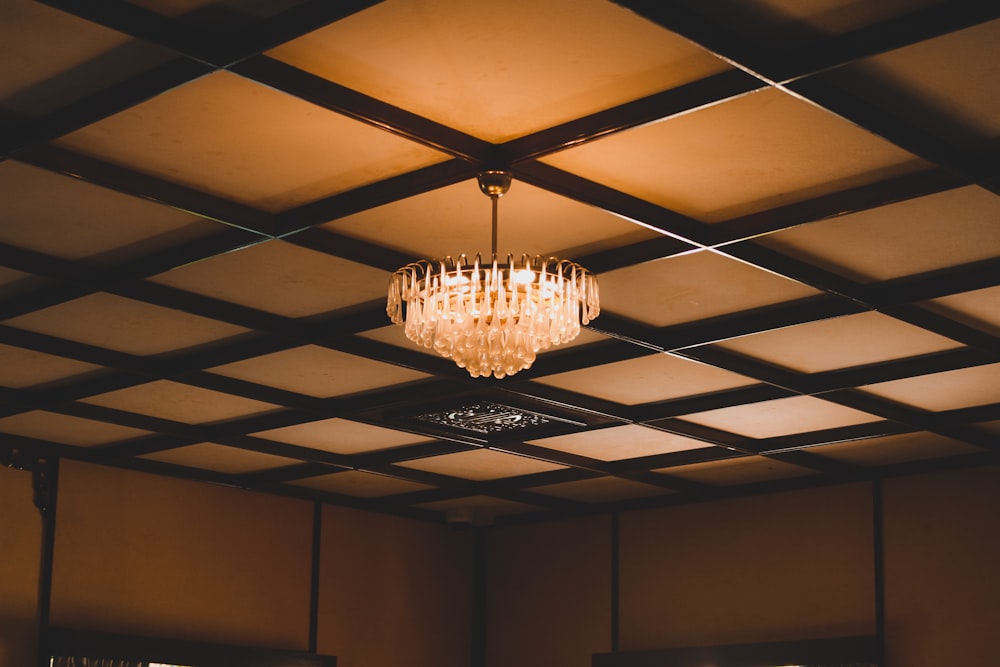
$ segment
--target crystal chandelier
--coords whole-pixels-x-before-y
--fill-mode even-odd
[[[478,254],[471,263],[464,254],[455,259],[448,255],[442,260],[419,260],[397,270],[390,279],[386,312],[394,324],[401,325],[410,340],[453,360],[473,377],[492,375],[499,379],[530,367],[539,351],[571,341],[578,335],[581,327],[599,315],[599,296],[596,276],[575,262],[549,257],[523,255],[516,263],[510,254],[502,262],[497,255],[497,221],[498,199],[510,188],[510,172],[493,170],[480,173],[477,178],[481,191],[492,199],[492,259],[484,262]]]

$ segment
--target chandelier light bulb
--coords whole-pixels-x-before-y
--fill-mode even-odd
[[[448,255],[442,260],[419,260],[397,270],[390,279],[386,312],[393,323],[404,327],[405,335],[412,341],[451,359],[475,377],[492,375],[499,379],[530,367],[540,351],[572,341],[579,333],[581,327],[600,315],[597,276],[572,261],[549,257],[523,255],[516,263],[510,254],[502,262],[496,252],[496,201],[509,187],[510,173],[494,171],[479,174],[480,189],[494,201],[493,256],[485,263],[478,254],[471,263],[464,253],[455,259]]]

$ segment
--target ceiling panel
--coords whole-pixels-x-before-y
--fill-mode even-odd
[[[627,10],[599,0],[577,0],[570,11],[558,0],[507,2],[499,9],[493,5],[452,0],[391,0],[272,50],[269,55],[371,96],[493,142],[500,142],[674,87],[728,69],[728,65],[694,45],[635,16]]]
[[[666,496],[672,493],[670,489],[616,477],[601,477],[564,483],[532,487],[531,491],[566,499],[592,503],[613,502],[658,496]]]
[[[427,441],[427,438],[412,434],[339,418],[331,418],[263,431],[253,434],[263,438],[340,454],[351,454],[374,451]]]
[[[680,478],[720,486],[729,486],[762,482],[806,476],[817,473],[814,470],[764,457],[751,456],[742,458],[714,461],[674,467],[660,471]]]
[[[152,435],[148,431],[119,425],[40,410],[34,410],[0,418],[0,432],[39,440],[84,447],[92,447]]]
[[[936,411],[948,410],[1000,402],[1000,362],[971,368],[966,368],[923,376],[870,385],[863,387],[865,392],[884,398],[925,410]]]
[[[631,424],[552,437],[531,441],[549,449],[605,461],[611,461],[690,450],[709,446],[708,444],[697,440],[638,425]]]
[[[194,468],[233,474],[242,474],[277,468],[299,463],[297,460],[213,443],[202,443],[193,445],[146,454],[139,458]]]
[[[351,496],[367,498],[373,498],[425,490],[433,487],[418,483],[386,476],[359,471],[347,471],[309,478],[295,481],[293,485]]]
[[[746,404],[682,416],[683,420],[752,438],[767,438],[873,422],[881,419],[874,415],[809,396],[797,396],[758,403]]]
[[[929,308],[968,325],[982,330],[994,336],[1000,336],[1000,287],[991,287],[932,300],[925,303]]]
[[[705,222],[717,222],[833,192],[925,167],[912,155],[823,110],[777,90],[763,90],[701,110],[620,133],[544,158],[545,162]]]
[[[58,145],[201,190],[270,211],[283,210],[373,181],[443,161],[446,155],[344,116],[325,112],[309,103],[226,72],[216,72],[61,138]]]
[[[91,364],[31,350],[0,344],[0,366],[3,370],[0,376],[2,386],[18,388],[36,387],[45,384],[100,371],[103,367]]]
[[[82,402],[125,411],[142,414],[183,423],[195,424],[217,422],[275,410],[280,406],[225,393],[164,380],[159,380],[89,397]]]
[[[938,435],[925,433],[908,433],[898,435],[858,440],[819,446],[808,450],[813,453],[847,463],[863,466],[878,466],[982,452],[978,447]]]
[[[483,480],[504,478],[562,469],[560,465],[492,450],[479,449],[403,462],[398,466],[466,479]]]

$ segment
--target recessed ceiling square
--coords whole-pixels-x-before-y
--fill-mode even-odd
[[[667,400],[756,384],[754,380],[719,368],[667,354],[651,354],[628,360],[537,378],[535,382],[585,394],[627,405],[632,405]]]
[[[809,452],[847,463],[862,466],[878,466],[982,452],[980,448],[955,440],[927,432],[920,432],[851,441],[810,448]]]
[[[340,454],[356,454],[429,441],[427,437],[339,418],[333,418],[310,422],[254,433],[258,437]]]
[[[384,297],[387,291],[389,276],[387,272],[278,240],[272,240],[181,267],[154,277],[152,281],[292,318],[305,317]]]
[[[764,457],[752,456],[673,467],[655,471],[675,477],[717,486],[733,486],[819,474],[814,470]]]
[[[980,329],[991,335],[1000,337],[1000,286],[958,294],[929,301],[924,303],[929,309],[936,311],[970,326]]]
[[[616,477],[599,477],[596,478],[543,486],[531,487],[530,491],[566,499],[589,503],[603,503],[667,495],[673,493],[670,489]]]
[[[977,187],[964,187],[796,227],[763,237],[760,244],[861,282],[874,282],[927,272],[995,257],[1000,244],[1000,225],[995,224],[1000,214],[1000,197]]]
[[[23,388],[41,385],[100,371],[104,367],[21,348],[0,344],[0,386]]]
[[[727,340],[716,345],[721,348],[800,372],[814,373],[887,361],[962,347],[960,343],[876,312],[866,313],[822,320]]]
[[[717,222],[843,190],[927,166],[908,153],[842,119],[775,89],[768,89],[672,118],[625,131],[542,158],[549,164],[706,222]]]
[[[89,264],[104,266],[121,262],[223,231],[225,227],[181,211],[107,189],[12,160],[0,163],[0,198],[4,203],[5,224],[0,227],[0,242],[70,260],[82,260]]]
[[[269,211],[281,211],[377,180],[441,162],[447,155],[222,70],[182,86],[59,139],[58,145],[183,185]]]
[[[413,112],[493,142],[500,142],[671,88],[728,69],[727,64],[689,42],[641,18],[629,10],[598,0],[574,0],[571,11],[559,0],[538,0],[528,3],[506,3],[500,8],[490,4],[449,0],[390,0],[270,51],[268,55]]]
[[[561,469],[565,466],[488,449],[477,449],[462,452],[401,462],[397,466],[460,478],[480,481],[525,475]]]
[[[149,431],[40,410],[36,410],[0,418],[0,432],[39,440],[86,447],[102,445],[129,440],[152,434]]]
[[[681,416],[682,420],[749,437],[761,439],[880,421],[881,417],[809,396],[797,396],[769,401],[735,406]]]
[[[308,345],[245,360],[209,369],[213,373],[320,398],[339,396],[427,378],[428,374],[313,345]]]
[[[702,251],[643,263],[600,275],[601,305],[602,310],[650,325],[661,327],[753,309],[817,295],[818,291],[808,286],[709,251]]]
[[[103,293],[96,293],[7,320],[5,324],[25,330],[136,355],[155,355],[192,348],[249,332],[245,328],[135,300]]]
[[[165,450],[141,456],[140,458],[200,469],[232,474],[244,474],[297,464],[296,460],[255,451],[211,443],[202,443],[183,447]]]
[[[277,410],[280,406],[239,396],[165,380],[159,380],[82,399],[83,402],[124,411],[142,414],[183,423],[194,424],[217,422]]]
[[[713,446],[701,441],[634,424],[629,424],[534,440],[530,442],[542,447],[604,461],[613,461],[707,447]]]
[[[356,497],[373,498],[420,491],[433,488],[427,485],[388,476],[358,471],[345,471],[336,473],[307,478],[290,482],[292,485]]]
[[[864,392],[921,409],[935,412],[1000,402],[1000,363],[996,363],[881,383],[862,387]]]

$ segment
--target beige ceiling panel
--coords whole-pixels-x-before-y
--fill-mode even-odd
[[[534,459],[486,449],[473,450],[408,461],[396,464],[402,467],[478,481],[511,477],[555,470],[565,468],[563,466]]]
[[[426,437],[338,418],[310,422],[259,432],[253,435],[263,438],[340,454],[356,454],[429,441]]]
[[[775,233],[760,240],[761,244],[862,282],[881,281],[995,257],[1000,244],[1000,225],[995,224],[1000,214],[1000,197],[976,187],[966,187],[829,219]]]
[[[706,222],[716,222],[846,189],[926,166],[912,155],[831,114],[772,88],[697,111],[623,132],[546,157],[544,162]]]
[[[24,388],[42,385],[82,375],[100,371],[103,367],[30,350],[0,344],[0,387]]]
[[[673,493],[670,489],[641,483],[615,477],[601,477],[597,478],[530,488],[530,491],[581,502],[597,503],[612,502],[665,495]]]
[[[812,288],[710,251],[701,251],[647,262],[600,275],[601,310],[647,324],[660,327],[738,312],[817,295],[818,291]]]
[[[0,242],[70,260],[86,260],[88,264],[106,265],[121,262],[223,230],[224,226],[195,217],[190,214],[102,188],[79,179],[70,178],[13,160],[0,163],[0,199],[3,203],[4,224],[0,228]]]
[[[533,505],[487,496],[472,496],[417,505],[414,507],[445,513],[452,511],[469,512],[474,513],[477,521],[487,521],[493,517],[519,514],[533,511],[537,511],[542,508]]]
[[[860,61],[833,73],[833,80],[903,118],[958,144],[971,144],[977,147],[979,142],[990,140],[1000,135],[1000,97],[996,64],[1000,53],[997,46],[1000,41],[1000,19],[982,24]]]
[[[752,379],[715,367],[667,354],[653,354],[632,359],[539,378],[536,382],[594,396],[626,405],[633,405],[677,398],[756,384]]]
[[[320,398],[338,396],[428,378],[427,374],[317,346],[310,345],[249,359],[210,369],[214,373]]]
[[[232,474],[239,474],[255,472],[296,464],[300,461],[279,456],[211,443],[202,443],[143,455],[141,458],[194,468]]]
[[[930,309],[956,319],[963,323],[980,329],[994,336],[1000,337],[1000,286],[953,295],[933,300],[925,303]]]
[[[279,409],[280,406],[211,390],[164,380],[155,381],[86,398],[82,402],[189,424],[198,424],[224,421]]]
[[[390,325],[390,326],[374,329],[359,333],[361,337],[405,348],[437,357],[441,356],[432,350],[411,341],[406,337],[402,326]],[[608,337],[590,330],[583,328],[577,338],[567,343],[538,352],[540,357],[556,351],[591,343],[595,343],[608,340]]]
[[[3,0],[0,5],[0,52],[6,65],[0,71],[0,109],[20,114],[35,115],[47,113],[85,96],[97,87],[106,87],[166,60],[168,52],[122,34],[31,0]]]
[[[152,281],[285,316],[295,318],[318,314],[386,296],[389,277],[384,271],[277,240],[272,240],[181,267],[154,277]]]
[[[50,283],[50,281],[6,267],[0,266],[0,298],[4,299],[23,294],[42,287]]]
[[[289,483],[293,485],[357,497],[380,497],[426,490],[432,487],[422,484],[387,476],[358,471],[346,471],[337,473],[308,478]]]
[[[751,456],[741,458],[721,460],[668,468],[655,471],[684,479],[720,486],[731,486],[798,477],[817,474],[817,471],[764,457]]]
[[[881,362],[962,347],[957,342],[875,312],[859,314],[823,320],[728,340],[716,346],[800,372],[814,373]]]
[[[101,445],[152,435],[149,431],[45,411],[37,410],[0,418],[0,433],[6,433],[40,440],[85,447]]]
[[[269,55],[362,92],[492,142],[500,142],[687,83],[727,69],[727,64],[683,39],[644,20],[628,10],[600,0],[574,0],[571,10],[560,0],[511,1],[502,5],[454,0],[390,0],[271,51]]]
[[[847,463],[862,466],[879,466],[927,459],[982,452],[975,446],[931,433],[920,432],[845,442],[811,448],[807,451]]]
[[[280,211],[387,177],[443,161],[448,156],[408,140],[226,72],[218,72],[178,88],[59,139],[59,145],[174,182],[270,211]]]
[[[246,329],[201,317],[103,293],[97,293],[7,320],[5,324],[26,330],[137,355],[153,355],[194,347],[247,332]]]
[[[702,448],[712,446],[707,443],[651,428],[633,424],[625,425],[535,440],[531,442],[540,446],[555,450],[605,461],[611,461]]]
[[[935,412],[1000,402],[1000,363],[955,370],[871,385],[861,387],[865,392],[903,404]]]
[[[683,420],[736,434],[759,439],[880,421],[880,417],[809,396],[797,396],[769,401],[735,406],[682,416]]]
[[[328,223],[324,227],[346,235],[387,246],[416,257],[439,258],[464,254],[470,258],[478,254],[485,258],[491,256],[491,202],[480,191],[476,182],[471,180],[381,206]],[[593,252],[615,248],[656,237],[657,233],[597,208],[562,197],[525,183],[514,181],[509,192],[498,201],[498,250],[501,255],[546,255],[557,253],[563,258],[574,259]]]

